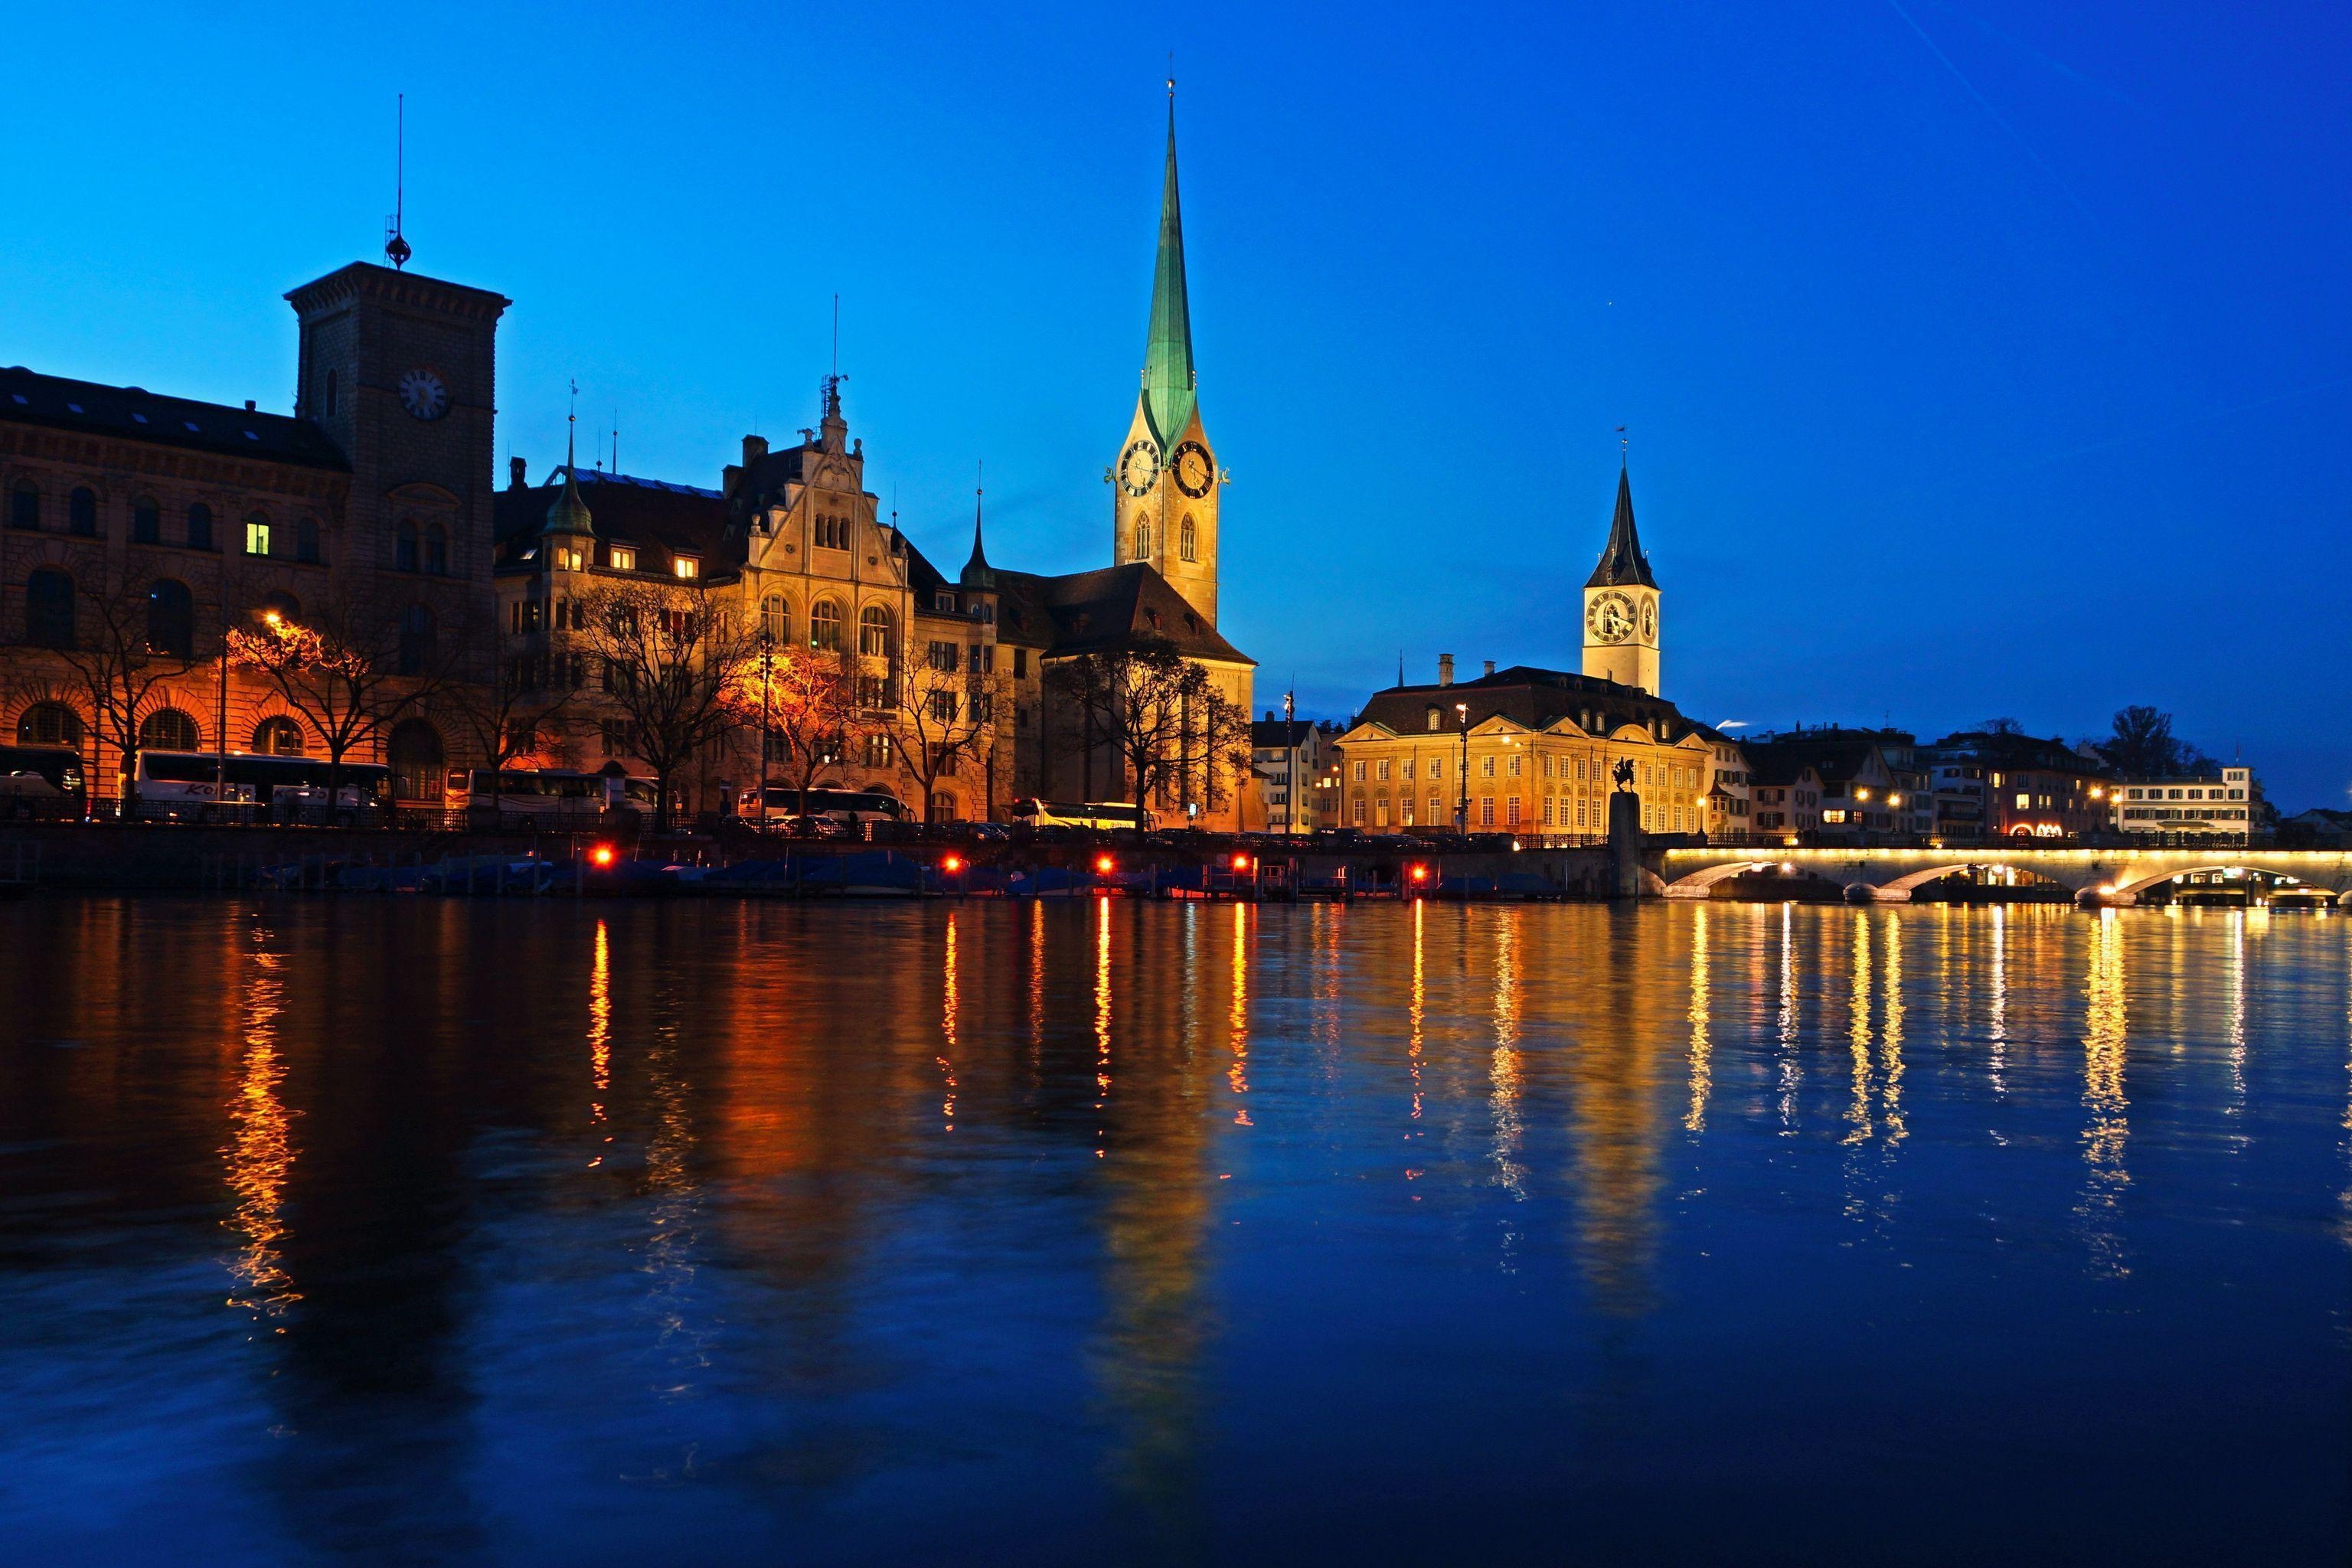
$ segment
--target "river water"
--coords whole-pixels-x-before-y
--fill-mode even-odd
[[[31,900],[0,913],[0,1555],[17,1562],[907,1563],[2344,1561],[2352,1521],[2352,921],[2256,911],[1918,908],[544,903],[359,899]]]

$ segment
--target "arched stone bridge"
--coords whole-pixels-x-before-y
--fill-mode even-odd
[[[2004,868],[2066,887],[2084,903],[2136,904],[2142,890],[2191,873],[2235,870],[2283,879],[2332,893],[2340,904],[2352,909],[2352,851],[2187,848],[2105,848],[2020,847],[1990,844],[1955,848],[1670,848],[1643,857],[1660,880],[1643,890],[1669,898],[1707,898],[1714,885],[1751,869],[1780,869],[1811,875],[1843,885],[1853,900],[1908,902],[1915,889],[1955,872]]]

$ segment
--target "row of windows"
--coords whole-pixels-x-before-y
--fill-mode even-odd
[[[2127,798],[2134,800],[2241,800],[2246,797],[2243,788],[2231,788],[2225,791],[2219,786],[2209,789],[2196,787],[2181,788],[2141,787],[2134,786],[2127,789]]]
[[[1605,824],[1605,810],[1596,799],[1547,795],[1539,801],[1539,826],[1552,830],[1598,830]],[[1524,825],[1522,797],[1516,795],[1503,797],[1501,821],[1497,821],[1497,797],[1483,795],[1471,803],[1473,823],[1479,827],[1517,830]],[[1684,805],[1644,805],[1643,825],[1645,830],[1685,832],[1696,827],[1696,809]],[[1360,791],[1349,803],[1350,816],[1353,826],[1391,826],[1391,804],[1385,794],[1368,800]],[[1451,826],[1454,810],[1441,795],[1427,796],[1427,826]],[[1397,799],[1398,826],[1415,826],[1415,797],[1404,795]]]
[[[1198,560],[1198,530],[1193,519],[1188,515],[1181,520],[1179,530],[1179,557],[1187,563]],[[1153,528],[1148,520],[1139,517],[1133,526],[1132,560],[1148,561],[1152,553]]]
[[[1698,770],[1687,766],[1637,763],[1637,783],[1643,787],[1697,788],[1699,779]],[[1546,753],[1540,757],[1542,777],[1599,781],[1603,775],[1601,760],[1579,756],[1570,758]],[[1402,779],[1414,779],[1417,761],[1382,759],[1370,763],[1360,758],[1351,764],[1353,780],[1365,781],[1369,765],[1379,781],[1391,780],[1392,765],[1401,770]],[[1516,752],[1505,757],[1504,775],[1513,777],[1522,776],[1525,752]],[[1477,759],[1478,777],[1496,778],[1496,758],[1489,755]],[[1432,757],[1424,763],[1425,777],[1434,780],[1444,776],[1444,758]]]
[[[289,555],[299,562],[314,563],[321,560],[321,528],[317,519],[305,515],[285,530],[276,527],[265,512],[255,511],[245,518],[244,552],[255,555]],[[29,479],[18,481],[9,494],[9,525],[16,530],[38,531],[44,527],[43,496]],[[210,551],[217,548],[215,513],[210,504],[197,500],[184,509],[181,542],[192,549]],[[67,532],[77,536],[96,537],[100,533],[96,493],[84,487],[72,489],[68,498]],[[131,541],[138,544],[163,543],[162,508],[152,497],[134,500],[131,510]]]

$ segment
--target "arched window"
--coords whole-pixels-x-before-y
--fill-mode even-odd
[[[98,531],[98,499],[94,491],[86,487],[79,487],[70,492],[68,507],[68,531],[74,534],[88,537],[96,535]]]
[[[160,542],[160,506],[152,497],[142,497],[133,501],[131,512],[131,538],[134,542],[151,544]]]
[[[11,527],[37,531],[40,526],[40,494],[37,485],[29,479],[18,480],[11,491],[9,519]]]
[[[150,652],[184,659],[193,658],[193,607],[191,591],[181,581],[162,578],[150,586],[146,614],[146,642]]]
[[[414,573],[418,570],[419,557],[419,529],[413,519],[401,519],[396,525],[395,539],[395,570]]]
[[[440,732],[430,721],[414,717],[396,724],[389,735],[386,757],[392,771],[395,799],[438,802],[443,795],[446,752]]]
[[[173,707],[152,711],[142,721],[139,731],[139,743],[143,750],[192,752],[201,748],[201,735],[195,721],[187,713]]]
[[[404,676],[422,675],[431,663],[436,637],[435,619],[430,610],[423,605],[412,605],[404,613],[400,626],[397,673]]]
[[[276,590],[264,595],[257,610],[264,616],[275,612],[282,621],[299,622],[303,610],[298,598],[290,593],[283,590]]]
[[[1150,530],[1148,523],[1139,520],[1135,527],[1134,542],[1134,559],[1139,561],[1149,560],[1150,552]]]
[[[267,556],[272,553],[271,538],[271,526],[266,514],[257,511],[247,515],[244,521],[244,552],[250,556]]]
[[[780,647],[790,643],[790,614],[788,603],[781,595],[770,595],[763,599],[761,605],[761,634],[770,645]]]
[[[256,752],[271,755],[300,756],[305,752],[301,730],[290,717],[275,715],[263,720],[253,731],[250,750]]]
[[[30,705],[20,717],[16,737],[19,744],[79,748],[83,741],[84,727],[79,714],[65,703],[55,701],[40,701]]]
[[[72,578],[63,570],[45,567],[34,570],[27,578],[26,605],[25,640],[33,646],[67,650],[75,647],[75,592]]]
[[[840,608],[832,600],[819,600],[812,610],[810,647],[818,650],[838,652],[842,649],[843,637]]]
[[[214,518],[211,507],[200,501],[190,504],[185,514],[187,546],[192,549],[210,551],[214,548]]]
[[[446,575],[449,570],[448,535],[446,529],[436,523],[425,531],[424,570],[431,574]]]
[[[330,368],[325,376],[323,401],[325,417],[332,417],[337,414],[339,404],[339,385],[338,372]]]
[[[1188,515],[1181,520],[1180,539],[1181,560],[1192,562],[1198,560],[1197,527],[1194,519]]]
[[[940,791],[930,794],[929,821],[936,823],[951,823],[959,820],[956,797],[950,793]]]
[[[1426,730],[1433,732],[1439,731],[1442,726],[1442,710],[1438,706],[1431,705],[1425,710]]]
[[[859,652],[864,656],[887,658],[891,650],[891,617],[887,610],[878,605],[868,605],[860,612]]]
[[[318,563],[320,560],[320,527],[316,518],[306,516],[298,521],[296,531],[296,558],[302,563]]]

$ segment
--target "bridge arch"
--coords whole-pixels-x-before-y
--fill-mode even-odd
[[[2205,865],[2185,865],[2117,882],[2081,895],[2086,900],[2122,904],[2136,903],[2142,890],[2190,877],[2216,873],[2226,875],[2233,873],[2247,879],[2273,879],[2279,884],[2298,887],[2317,886],[2294,873],[2226,861]]]
[[[1751,871],[1784,870],[1786,863],[1777,858],[1733,860],[1689,873],[1677,879],[1663,884],[1663,896],[1675,899],[1706,899],[1717,884]]]

